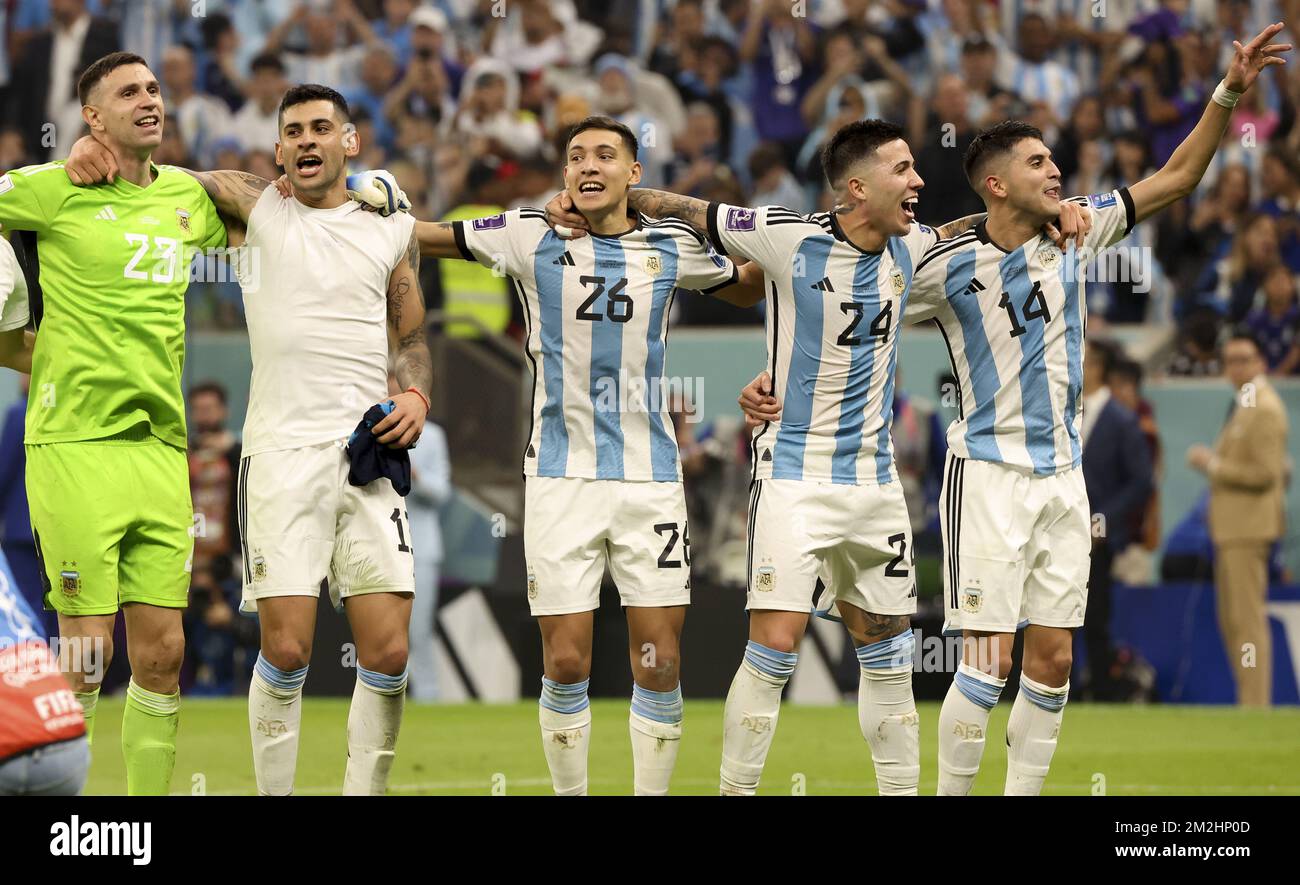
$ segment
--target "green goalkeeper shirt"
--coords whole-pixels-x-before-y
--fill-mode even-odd
[[[17,169],[0,177],[0,222],[5,229],[35,232],[44,308],[34,351],[32,380],[26,416],[25,443],[34,444],[100,439],[146,422],[153,436],[184,449],[187,440],[182,387],[185,299],[194,251],[226,246],[226,228],[199,182],[176,167],[152,165],[154,180],[145,188],[123,180],[94,187],[74,187],[60,161]]]

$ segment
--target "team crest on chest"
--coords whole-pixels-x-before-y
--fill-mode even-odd
[[[187,210],[178,207],[176,210],[177,222],[183,232],[191,233],[190,214]]]
[[[645,257],[644,264],[645,271],[652,276],[658,275],[662,270],[662,263],[658,252],[653,252]]]
[[[901,297],[904,291],[906,284],[905,278],[901,269],[895,268],[892,272],[890,278],[893,291],[895,297]]]
[[[1040,248],[1037,254],[1038,262],[1045,268],[1049,270],[1055,269],[1060,263],[1062,256],[1060,249],[1056,246],[1052,244],[1047,244]]]

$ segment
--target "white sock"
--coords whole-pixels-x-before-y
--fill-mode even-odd
[[[289,795],[293,793],[300,729],[302,687],[307,675],[308,667],[292,671],[280,670],[259,654],[249,689],[249,723],[257,788],[260,795]]]
[[[543,677],[543,686],[539,703],[539,716],[544,752],[550,770],[555,794],[562,796],[586,796],[588,791],[587,765],[591,720],[587,691],[590,679],[575,684],[562,684]]]
[[[941,709],[939,721],[939,762],[938,795],[968,795],[978,772],[984,748],[989,716],[1007,682],[968,666],[963,662],[959,666]]]
[[[720,794],[725,795],[755,795],[777,724],[782,692],[795,668],[797,653],[776,651],[751,640],[747,645],[743,661],[731,685],[725,704],[723,750],[720,774]]]
[[[667,795],[681,739],[683,707],[680,685],[667,692],[659,692],[643,688],[634,683],[629,722],[634,765],[634,796]]]
[[[367,670],[358,664],[356,682],[348,719],[348,755],[343,790],[343,795],[385,795],[389,775],[395,756],[395,748],[402,720],[408,676],[406,671],[394,676]]]
[[[856,649],[861,671],[858,704],[860,728],[871,750],[880,795],[917,795],[920,771],[919,750],[919,716],[916,710],[912,687],[912,665],[915,643],[914,634],[910,631]]]
[[[1069,683],[1061,687],[1050,687],[1036,682],[1021,674],[1020,690],[1014,702],[1007,728],[1008,760],[1005,795],[1040,795],[1057,744],[1064,707],[1068,699]]]

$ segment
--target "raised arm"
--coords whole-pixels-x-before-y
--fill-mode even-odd
[[[387,325],[396,378],[403,392],[391,397],[395,409],[372,429],[380,443],[396,448],[408,448],[416,442],[423,430],[430,405],[432,378],[431,358],[426,339],[425,306],[418,279],[421,254],[421,247],[417,232],[413,230],[404,260],[395,268],[390,276],[387,294]]]
[[[22,328],[8,331],[0,332],[0,366],[6,367],[23,374],[30,374],[32,370],[32,359],[34,348],[35,334]]]
[[[1241,94],[1250,88],[1264,68],[1286,62],[1274,53],[1291,51],[1290,43],[1270,43],[1271,39],[1283,30],[1284,24],[1279,22],[1268,26],[1244,47],[1236,40],[1233,59],[1225,76],[1196,126],[1174,152],[1164,166],[1151,176],[1130,186],[1129,193],[1133,201],[1135,221],[1139,222],[1159,212],[1174,202],[1191,194],[1202,178],[1221,142],[1234,108]]]
[[[182,169],[187,173],[199,181],[217,209],[222,215],[246,224],[253,207],[265,189],[270,186],[271,182],[250,173],[235,171],[222,171],[200,172],[187,169]]]

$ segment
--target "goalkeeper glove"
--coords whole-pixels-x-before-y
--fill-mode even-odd
[[[398,185],[392,174],[383,169],[349,175],[346,180],[346,187],[349,198],[377,211],[384,217],[399,211],[410,211],[411,205],[407,197]]]

